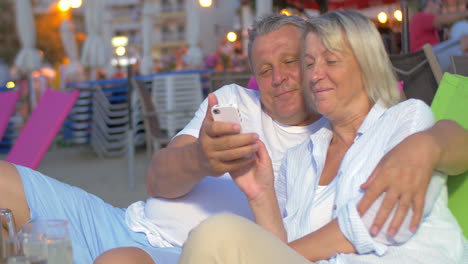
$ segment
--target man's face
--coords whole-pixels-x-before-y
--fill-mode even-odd
[[[295,26],[289,25],[285,25],[279,29],[268,34],[259,37],[254,41],[252,49],[252,64],[255,77],[259,86],[261,101],[265,112],[275,120],[283,124],[290,125],[307,125],[311,123],[310,119],[311,115],[308,115],[304,100],[303,93],[301,86],[301,68],[299,56],[300,52],[301,35],[299,30]]]

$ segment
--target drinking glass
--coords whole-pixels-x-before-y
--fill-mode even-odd
[[[0,263],[3,263],[6,258],[11,256],[15,256],[16,254],[15,228],[15,224],[13,214],[11,210],[4,208],[0,208],[0,224],[6,223],[8,233],[6,238],[3,238],[3,235],[0,236]]]
[[[47,260],[38,260],[34,258],[23,256],[15,256],[13,257],[9,257],[7,260],[6,264],[47,264]]]
[[[7,264],[11,262],[16,263],[29,263],[25,261],[28,261],[32,264],[46,264],[48,255],[48,241],[45,235],[41,233],[27,233],[19,232],[16,236],[17,246],[18,248],[16,257],[8,258]]]
[[[42,234],[45,238],[47,242],[47,264],[72,264],[73,262],[72,246],[68,228],[68,221],[64,220],[54,219],[36,219],[25,224],[22,228],[22,233],[29,234]]]

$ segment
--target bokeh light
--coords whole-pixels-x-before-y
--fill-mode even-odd
[[[69,1],[65,0],[60,0],[57,4],[57,6],[59,10],[59,11],[63,12],[67,12],[71,7],[71,3]]]
[[[234,32],[228,32],[226,36],[228,41],[233,42],[235,42],[237,39],[237,34]]]
[[[121,46],[119,48],[118,46],[115,50],[115,52],[117,56],[121,56],[125,55],[126,51],[126,48]]]
[[[377,17],[378,21],[382,24],[386,23],[388,21],[388,17],[386,13],[382,11],[382,12],[379,13]]]
[[[16,85],[13,81],[8,81],[10,82],[7,82],[5,86],[7,87],[5,88],[12,89],[17,86]]]
[[[403,18],[403,15],[401,10],[395,10],[394,12],[394,16],[396,20],[401,22]]]
[[[284,9],[283,8],[280,12],[280,14],[288,16],[292,15],[291,14],[289,11],[290,10]]]
[[[82,0],[69,0],[70,4],[71,7],[74,8],[80,8],[82,4]]]
[[[212,5],[212,0],[199,0],[199,2],[200,6],[205,7],[211,7]]]

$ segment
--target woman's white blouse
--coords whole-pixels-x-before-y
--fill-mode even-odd
[[[460,263],[462,258],[464,238],[457,223],[446,206],[447,196],[445,184],[446,176],[438,172],[434,173],[427,193],[423,219],[417,232],[413,235],[409,230],[410,214],[406,218],[395,238],[388,237],[385,232],[392,217],[390,218],[376,237],[372,237],[368,231],[379,208],[383,195],[375,202],[362,218],[357,214],[357,205],[364,193],[359,186],[365,182],[384,155],[407,136],[431,127],[434,121],[430,108],[420,100],[411,99],[387,109],[379,102],[375,104],[359,129],[353,144],[344,156],[335,179],[336,194],[331,218],[337,218],[340,230],[356,249],[359,254],[336,254],[330,261],[338,263]],[[284,220],[289,242],[298,239],[312,232],[317,212],[311,213],[318,204],[314,203],[315,192],[324,166],[328,148],[332,135],[329,121],[325,118],[321,118],[322,127],[319,131],[310,136],[310,140],[288,151],[281,167],[275,186],[279,195],[278,199]]]

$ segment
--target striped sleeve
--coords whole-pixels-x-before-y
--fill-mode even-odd
[[[338,210],[337,215],[338,222],[340,229],[345,236],[353,245],[359,254],[374,253],[380,256],[384,255],[388,246],[404,243],[414,235],[409,230],[412,213],[408,213],[403,221],[403,225],[398,233],[400,236],[396,239],[387,236],[385,232],[381,231],[376,237],[372,237],[369,232],[375,217],[382,201],[383,195],[377,199],[365,215],[361,218],[357,210],[357,206],[363,195],[359,194]],[[384,147],[384,154],[389,151],[403,140],[410,135],[424,130],[432,126],[434,122],[433,116],[429,107],[421,101],[412,99],[404,102],[394,107],[387,110],[386,116],[379,124],[381,132],[387,129],[393,129],[391,134]],[[426,200],[425,213],[432,208],[435,198],[441,189],[439,188],[433,188],[426,194]],[[382,229],[383,231],[393,218],[394,211],[388,218]],[[383,140],[375,136],[370,140]]]

